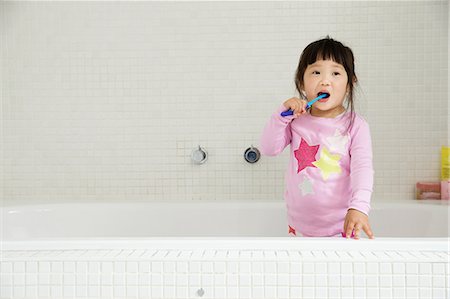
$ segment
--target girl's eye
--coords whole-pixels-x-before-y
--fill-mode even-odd
[[[333,72],[333,75],[338,76],[336,75],[340,75],[340,73],[338,72]]]
[[[321,73],[318,71],[314,71],[313,70],[312,74],[316,75]]]

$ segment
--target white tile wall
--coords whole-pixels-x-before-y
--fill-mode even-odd
[[[333,250],[228,250],[224,249],[166,250],[111,250],[101,251],[89,250],[5,251],[0,266],[1,289],[0,298],[209,298],[366,298],[443,298],[448,298],[450,288],[449,253],[436,251],[403,250],[338,252]]]
[[[2,87],[1,112],[2,187],[4,204],[34,201],[47,202],[81,200],[236,200],[248,199],[281,200],[284,170],[288,159],[286,153],[276,158],[264,158],[253,166],[243,161],[244,150],[252,144],[256,146],[263,126],[275,108],[288,98],[296,95],[293,78],[300,53],[307,44],[328,34],[352,47],[356,57],[356,70],[360,80],[356,109],[370,122],[373,137],[375,174],[375,200],[408,199],[413,197],[414,185],[417,180],[438,180],[440,146],[448,143],[448,1],[341,2],[335,1],[261,2],[17,2],[1,1],[0,6],[1,66]],[[209,153],[209,161],[202,166],[192,165],[189,158],[192,148],[202,145]],[[42,289],[43,293],[58,290]]]

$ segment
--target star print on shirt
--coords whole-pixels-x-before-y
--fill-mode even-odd
[[[294,151],[295,158],[297,159],[298,163],[298,169],[297,173],[298,173],[307,167],[315,167],[312,162],[316,161],[316,160],[315,156],[319,148],[319,145],[309,146],[306,141],[305,142],[302,138],[300,145],[298,149]]]
[[[307,177],[305,176],[303,181],[298,186],[303,196],[309,194],[314,194],[313,188],[311,180]]]
[[[334,135],[334,136],[327,137],[326,139],[330,146],[330,150],[336,151],[337,152],[344,153],[346,150],[346,146],[349,140],[349,138],[347,134],[346,135],[342,135],[342,133],[337,129],[336,128]]]
[[[313,162],[314,165],[321,170],[321,173],[324,180],[327,180],[332,173],[341,173],[341,168],[339,164],[339,161],[341,157],[340,155],[334,155],[330,154],[327,148],[323,147],[321,151],[320,158],[317,162]]]

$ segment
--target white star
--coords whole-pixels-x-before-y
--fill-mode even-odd
[[[329,143],[329,147],[331,151],[341,153],[346,152],[346,146],[349,140],[348,134],[344,135],[342,135],[340,131],[336,128],[334,135],[326,138],[327,142]]]
[[[309,194],[314,194],[312,186],[312,183],[308,177],[304,177],[303,183],[302,181],[299,185],[300,186],[298,186],[303,196]]]

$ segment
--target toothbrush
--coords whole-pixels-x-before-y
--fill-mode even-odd
[[[307,103],[306,109],[308,109],[317,101],[324,98],[327,98],[331,95],[328,93],[320,93],[320,95],[314,99]],[[290,109],[281,113],[281,116],[288,116],[293,115],[293,110]]]

